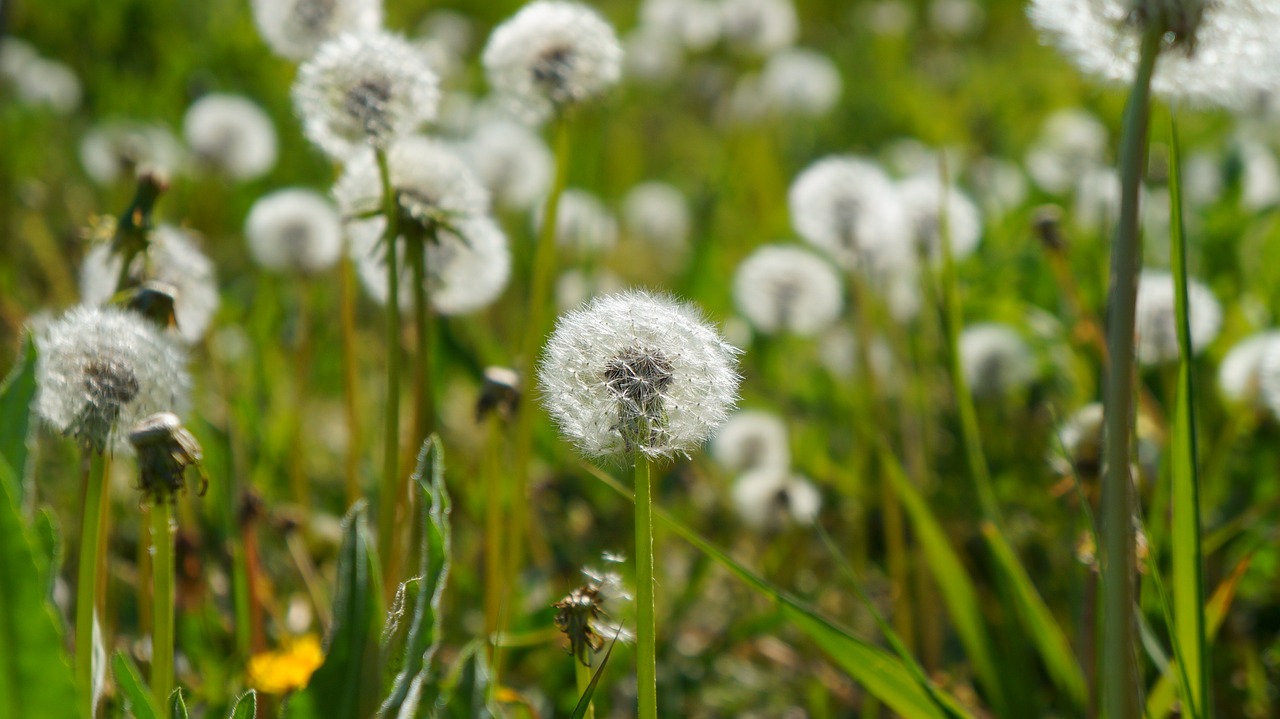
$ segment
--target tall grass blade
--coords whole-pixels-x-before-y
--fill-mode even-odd
[[[615,634],[602,658],[600,665],[592,675],[591,679],[575,707],[570,719],[584,719],[589,711],[594,694],[607,665],[617,641],[619,635]]]
[[[155,704],[151,693],[141,678],[141,674],[133,660],[121,651],[117,651],[112,657],[113,674],[117,685],[125,700],[125,709],[136,719],[160,719],[161,711]]]
[[[18,362],[0,385],[0,457],[6,461],[12,472],[2,480],[11,484],[10,494],[18,505],[22,505],[28,454],[28,443],[30,428],[30,407],[36,392],[35,367],[37,350],[29,332],[24,341]]]

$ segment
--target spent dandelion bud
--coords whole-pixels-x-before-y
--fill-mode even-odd
[[[760,56],[768,56],[791,45],[795,41],[799,28],[799,20],[794,6],[790,0],[723,0],[720,5],[721,15],[721,32],[726,42],[739,52]]]
[[[1022,389],[1035,379],[1037,371],[1035,357],[1023,339],[1012,327],[999,323],[981,323],[966,327],[959,338],[959,351],[962,370],[969,388],[973,395],[980,398],[996,398]]]
[[[127,451],[126,432],[140,420],[158,412],[185,412],[191,384],[184,351],[144,318],[132,312],[114,307],[78,307],[71,310],[36,337],[38,351],[36,374],[38,389],[34,407],[38,415],[58,432],[75,438],[98,453],[106,450]]]
[[[382,0],[252,0],[253,17],[260,34],[275,53],[285,58],[300,61],[311,57],[324,42],[342,33],[372,33],[379,29],[383,20]]]
[[[684,195],[676,188],[666,183],[649,181],[635,185],[626,195],[623,201],[622,214],[624,225],[629,235],[660,248],[671,250],[680,250],[686,247],[691,225],[690,211]]]
[[[935,176],[919,176],[902,181],[898,186],[899,198],[906,215],[916,251],[936,262],[941,260],[944,220],[951,252],[954,258],[968,257],[977,247],[982,237],[982,220],[980,210],[966,194],[951,186],[946,186]]]
[[[1063,213],[1061,207],[1054,205],[1043,205],[1034,210],[1032,220],[1032,226],[1034,233],[1044,247],[1052,253],[1062,253],[1067,247],[1067,241],[1062,230]]]
[[[493,195],[495,204],[508,209],[525,210],[533,208],[548,191],[552,179],[553,159],[551,152],[542,138],[526,126],[509,120],[495,119],[480,124],[460,146],[460,151],[480,180]]]
[[[194,157],[203,164],[238,179],[252,179],[268,173],[275,164],[277,156],[277,138],[275,128],[269,116],[255,103],[241,96],[214,93],[202,97],[190,106],[184,117],[183,126],[184,136]]]
[[[625,642],[631,642],[634,636],[619,624],[610,622],[608,609],[632,600],[632,596],[625,588],[620,575],[614,572],[603,572],[590,568],[584,568],[583,573],[588,579],[587,583],[576,588],[563,598],[552,605],[557,611],[553,621],[569,642],[568,652],[585,666],[591,666],[593,655],[603,650],[606,644],[614,640]]]
[[[787,430],[781,418],[774,413],[758,410],[744,410],[734,414],[720,428],[710,443],[710,453],[714,460],[728,472],[739,473],[765,468],[786,469],[791,463]]]
[[[613,27],[593,9],[582,4],[560,0],[537,0],[527,5],[493,31],[484,49],[482,59],[490,85],[521,116],[530,122],[540,122],[568,107],[596,97],[617,83],[621,73],[622,50]]]
[[[145,498],[157,503],[171,501],[176,492],[185,488],[185,477],[187,470],[194,467],[202,480],[197,494],[203,495],[208,483],[202,465],[203,458],[202,449],[198,441],[182,424],[177,416],[169,412],[161,412],[145,418],[134,425],[127,438],[136,452],[140,481],[140,488]]]
[[[1254,334],[1237,343],[1224,357],[1220,365],[1217,378],[1220,395],[1230,403],[1259,408],[1273,396],[1280,401],[1280,356],[1275,360],[1267,360],[1272,355],[1280,355],[1280,331],[1271,330]]]
[[[808,526],[814,522],[821,508],[822,501],[821,494],[813,484],[803,477],[792,474],[784,468],[768,467],[746,473],[737,480],[732,490],[732,498],[734,506],[744,523],[757,531],[774,532],[788,525]]]
[[[616,245],[619,231],[616,219],[596,196],[585,190],[569,187],[561,195],[556,220],[555,238],[558,246],[586,254],[601,252]],[[541,230],[544,205],[539,205],[533,216],[533,225],[535,232]]]
[[[255,202],[246,219],[244,230],[251,256],[262,267],[278,272],[318,273],[332,267],[341,256],[343,232],[341,220],[336,210],[327,198],[311,190],[300,188],[288,188],[268,194]]]
[[[181,145],[169,130],[164,126],[115,121],[108,121],[95,126],[84,135],[79,146],[79,159],[87,175],[98,184],[107,185],[122,179],[130,179],[139,167],[159,168],[170,173],[181,169],[183,164],[183,150]]]
[[[476,405],[476,419],[483,420],[490,412],[495,412],[504,419],[511,418],[519,406],[522,393],[522,384],[520,376],[516,371],[505,367],[491,366],[484,369],[482,389]]]
[[[399,36],[378,32],[365,34],[344,34],[324,43],[312,58],[301,66],[292,89],[293,104],[307,138],[331,157],[344,161],[363,147],[387,148],[397,139],[408,135],[436,117],[440,96],[437,77],[423,53]]]
[[[561,316],[549,340],[537,373],[543,402],[563,433],[586,455],[596,457],[638,452],[653,458],[685,453],[699,446],[725,421],[735,402],[739,378],[736,372],[737,349],[727,344],[693,308],[663,296],[632,291],[595,299],[589,306]]]
[[[769,334],[786,332],[802,336],[816,335],[831,325],[841,314],[843,307],[843,286],[839,275],[834,267],[818,255],[796,246],[767,245],[757,249],[740,264],[735,274],[733,287],[735,303],[742,314],[760,331]]]
[[[809,166],[791,184],[788,199],[792,225],[800,236],[828,254],[845,270],[861,265],[875,266],[880,263],[908,256],[910,229],[895,186],[877,165],[857,157],[827,157]]]
[[[1165,271],[1145,270],[1139,274],[1136,307],[1136,321],[1137,357],[1140,364],[1151,366],[1176,361],[1179,356],[1178,334],[1175,307],[1175,288],[1173,275]],[[1222,323],[1222,307],[1210,289],[1192,278],[1188,283],[1188,315],[1192,354],[1198,354],[1217,337]]]
[[[832,110],[839,101],[843,85],[840,73],[835,64],[828,56],[812,50],[799,48],[791,48],[782,50],[770,56],[761,73],[760,90],[767,106],[774,112],[781,115],[814,118],[824,116]]]

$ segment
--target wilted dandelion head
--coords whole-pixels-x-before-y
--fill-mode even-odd
[[[874,266],[908,254],[910,232],[896,188],[881,169],[871,162],[855,157],[827,157],[809,166],[792,183],[788,198],[792,225],[799,235],[828,254],[843,268],[852,269],[860,264]]]
[[[73,309],[37,335],[37,392],[34,411],[56,431],[75,438],[98,453],[110,447],[118,451],[128,451],[127,433],[138,421],[159,411],[181,413],[186,410],[191,380],[185,367],[185,353],[151,323],[134,313],[119,308],[82,306]]]
[[[691,307],[664,296],[632,291],[595,299],[588,307],[561,315],[537,370],[542,400],[564,434],[586,455],[595,457],[637,452],[655,458],[685,453],[702,444],[725,419],[735,403],[739,378],[736,372],[737,349],[727,344]]]
[[[202,97],[190,106],[184,118],[184,136],[194,156],[206,165],[220,170],[237,179],[251,179],[265,174],[274,166],[277,155],[277,139],[274,126],[269,116],[254,102],[240,96],[213,93]]]
[[[497,205],[511,209],[526,210],[531,208],[546,194],[552,179],[553,157],[542,138],[527,127],[509,120],[495,119],[479,125],[461,145],[460,151],[481,181],[493,195]]]
[[[760,88],[765,104],[774,112],[781,115],[804,117],[821,117],[831,111],[839,100],[842,89],[842,81],[839,71],[833,61],[826,55],[809,49],[793,48],[780,51],[770,56],[766,62],[761,75]]]
[[[395,140],[411,133],[436,116],[440,95],[437,77],[421,52],[399,36],[378,32],[362,34],[344,34],[324,43],[312,58],[300,67],[292,92],[294,107],[308,139],[336,160],[346,160],[362,147],[386,148]]]
[[[803,477],[791,473],[786,468],[766,467],[744,474],[736,481],[732,491],[732,499],[736,510],[745,524],[758,531],[776,531],[787,525],[809,526],[816,520],[822,504],[821,494],[813,484]]]
[[[569,653],[585,665],[590,667],[593,654],[600,652],[608,642],[616,640],[626,643],[633,640],[633,634],[620,624],[608,620],[610,610],[633,599],[620,575],[615,572],[586,567],[582,570],[587,579],[587,583],[576,588],[563,598],[552,605],[557,611],[554,620],[556,626],[569,640]]]
[[[932,176],[919,176],[902,181],[898,186],[899,198],[906,215],[916,252],[940,262],[943,243],[942,231],[945,220],[952,257],[965,258],[977,248],[982,234],[982,220],[978,208],[967,195],[953,187],[944,186],[939,178]]]
[[[790,464],[789,444],[786,426],[777,414],[759,410],[746,410],[735,413],[717,431],[710,444],[710,454],[726,471],[738,473],[765,468],[785,470]]]
[[[1140,273],[1137,292],[1135,324],[1138,362],[1145,365],[1155,365],[1176,361],[1179,356],[1179,348],[1176,315],[1174,278],[1169,272],[1145,270]],[[1194,355],[1201,351],[1217,337],[1222,321],[1222,308],[1209,288],[1196,280],[1188,279],[1189,326],[1191,343],[1190,352]]]
[[[1178,1],[1159,4],[1175,20],[1168,28],[1152,82],[1152,91],[1169,99],[1243,110],[1280,88],[1280,46],[1274,41],[1280,31],[1280,5],[1267,0]],[[1156,3],[1135,3],[1130,0],[1033,0],[1028,8],[1031,21],[1043,33],[1045,40],[1057,46],[1081,71],[1106,82],[1128,84],[1133,80],[1146,21],[1142,11]]]
[[[380,28],[383,18],[382,0],[253,0],[253,13],[259,32],[274,52],[286,58],[300,61],[311,57],[324,42],[342,33],[372,33]]]
[[[439,141],[416,135],[402,138],[390,146],[387,159],[391,186],[402,214],[424,227],[442,223],[447,224],[487,213],[489,206],[489,194],[463,159],[454,151]],[[354,158],[335,185],[333,193],[342,214],[348,218],[379,211],[382,207],[382,189],[378,168],[372,157]]]
[[[490,85],[524,117],[533,122],[542,121],[565,107],[580,103],[601,94],[619,80],[622,50],[612,26],[594,10],[583,4],[561,0],[535,0],[495,29],[487,42],[482,58]]]
[[[787,332],[804,336],[815,335],[828,327],[839,317],[843,307],[843,286],[839,275],[834,267],[816,254],[796,246],[767,245],[757,249],[739,265],[734,278],[734,298],[739,311],[759,330],[768,334]]]
[[[560,247],[569,248],[582,253],[594,253],[606,250],[617,244],[618,228],[616,219],[596,196],[586,190],[570,188],[562,192],[557,210],[555,234],[556,242]],[[541,204],[534,213],[534,229],[540,231],[545,208]]]
[[[720,7],[721,13],[721,31],[724,38],[731,46],[742,52],[762,56],[767,56],[792,44],[798,34],[799,22],[792,0],[722,0]]]
[[[259,264],[268,269],[281,272],[315,273],[329,268],[337,262],[342,250],[342,226],[338,213],[325,197],[311,190],[299,188],[289,188],[274,192],[258,200],[251,209],[245,221],[245,234],[252,257]]]
[[[686,246],[691,222],[688,204],[683,194],[676,188],[666,183],[650,181],[635,185],[626,195],[623,201],[622,215],[625,227],[631,236],[661,248],[672,249],[681,249]]]
[[[177,415],[170,412],[160,412],[143,418],[128,431],[128,440],[137,454],[141,491],[146,498],[154,502],[170,502],[175,494],[186,486],[184,480],[188,469],[194,467],[202,475],[198,493],[203,495],[207,482],[201,466],[203,459],[202,448],[194,436],[184,427]]]
[[[1237,343],[1225,356],[1219,366],[1218,377],[1219,393],[1229,402],[1256,407],[1261,406],[1264,401],[1270,402],[1272,394],[1280,401],[1280,356],[1275,361],[1267,362],[1266,357],[1280,354],[1280,331],[1271,330],[1254,334]],[[1263,373],[1264,366],[1268,368],[1267,375]]]
[[[969,388],[975,397],[994,398],[1018,391],[1035,379],[1037,370],[1034,356],[1024,340],[1013,328],[1001,323],[978,323],[965,328],[959,339],[959,351],[962,369]]]
[[[183,149],[171,132],[163,126],[117,121],[109,121],[94,126],[83,136],[79,148],[80,161],[87,175],[97,183],[105,185],[123,178],[130,179],[138,168],[146,166],[170,173],[180,169],[183,164]]]

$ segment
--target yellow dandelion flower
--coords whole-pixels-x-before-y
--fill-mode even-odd
[[[324,657],[319,639],[313,633],[300,637],[287,639],[277,651],[257,654],[251,657],[247,670],[249,684],[259,691],[269,694],[282,694],[305,687],[314,671],[322,664]]]

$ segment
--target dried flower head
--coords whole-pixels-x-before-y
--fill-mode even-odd
[[[910,228],[894,185],[877,165],[857,157],[828,157],[808,166],[792,183],[788,198],[792,225],[799,235],[831,256],[842,268],[851,269],[860,265],[874,267],[909,256]]]
[[[420,51],[399,36],[379,32],[366,34],[344,34],[324,43],[312,58],[300,67],[292,92],[295,112],[303,124],[303,132],[311,142],[335,159],[346,160],[363,147],[387,148],[396,140],[413,132],[436,116],[440,95],[437,77]]]
[[[962,369],[970,391],[976,398],[995,398],[1023,389],[1036,378],[1037,368],[1034,356],[1024,340],[1013,328],[1001,323],[992,322],[972,325],[964,329],[959,339],[959,351]]]
[[[183,125],[186,141],[196,159],[237,179],[253,179],[270,171],[277,159],[277,140],[275,128],[269,116],[255,103],[243,97],[234,95],[213,93],[202,97],[190,106],[185,115]]]
[[[1273,355],[1280,355],[1280,331],[1270,330],[1257,333],[1237,343],[1225,356],[1219,366],[1218,379],[1219,392],[1228,402],[1259,407],[1274,394],[1280,400],[1280,356],[1275,360],[1267,359]],[[1264,375],[1264,366],[1268,370]]]
[[[1176,361],[1179,356],[1179,348],[1176,315],[1174,277],[1166,271],[1144,270],[1139,275],[1136,310],[1137,359],[1143,365],[1155,365]],[[1219,302],[1207,286],[1195,280],[1188,281],[1189,324],[1192,354],[1198,354],[1217,337],[1222,321],[1222,310]]]
[[[190,385],[185,353],[153,325],[135,313],[112,307],[101,308],[82,306],[73,309],[37,335],[37,392],[34,411],[57,431],[78,440],[99,453],[110,447],[120,452],[129,450],[123,433],[143,418],[162,411],[185,412]]]
[[[735,402],[739,378],[736,372],[736,349],[724,342],[693,308],[669,298],[635,290],[595,299],[589,306],[560,316],[538,369],[542,400],[562,431],[587,456],[604,456],[635,452],[658,458],[686,452],[700,445],[726,419]]]
[[[840,315],[843,308],[843,286],[839,275],[832,265],[817,255],[798,246],[767,245],[757,249],[739,265],[734,278],[734,298],[739,311],[759,330],[768,334],[787,332],[803,336],[812,336],[829,327]]]
[[[559,247],[569,248],[582,253],[590,253],[604,251],[616,244],[618,235],[618,225],[614,217],[598,198],[586,190],[569,188],[562,193],[557,211],[555,235]],[[534,213],[533,222],[535,231],[540,231],[545,208],[541,204]]]
[[[594,10],[583,4],[561,0],[535,0],[494,30],[485,47],[482,60],[491,86],[523,117],[532,122],[540,122],[568,107],[600,95],[619,80],[622,50],[612,26]]]
[[[710,450],[712,457],[727,471],[737,473],[765,468],[786,469],[791,461],[786,427],[781,418],[774,413],[758,410],[744,410],[736,413],[724,423],[711,441]]]
[[[771,55],[763,68],[760,80],[760,89],[766,106],[778,115],[814,118],[826,115],[836,106],[842,92],[842,78],[834,62],[824,54],[804,48],[789,48]]]
[[[251,209],[245,221],[245,234],[251,255],[257,263],[268,269],[280,272],[316,273],[332,267],[341,255],[342,243],[342,225],[339,215],[327,198],[311,190],[300,188],[286,188],[272,193],[258,200]]]
[[[145,497],[153,502],[169,502],[174,494],[185,487],[185,476],[187,469],[194,467],[201,477],[201,483],[198,492],[203,497],[208,481],[201,464],[203,460],[202,448],[197,440],[182,424],[177,416],[169,412],[161,412],[145,418],[134,425],[127,438],[136,452],[140,479],[140,489]]]
[[[981,212],[969,197],[954,187],[946,186],[935,176],[920,176],[902,181],[898,186],[899,198],[908,220],[916,252],[940,262],[943,243],[942,230],[945,221],[952,257],[964,258],[976,249],[982,234]]]
[[[481,181],[493,195],[496,204],[509,209],[527,210],[533,207],[546,193],[551,183],[553,158],[543,139],[524,125],[509,120],[495,119],[479,125],[460,147],[460,151]]]
[[[274,52],[286,58],[300,61],[311,57],[324,42],[342,33],[372,33],[380,28],[383,18],[382,0],[253,0],[252,9],[259,32]]]
[[[588,581],[552,605],[557,611],[554,620],[556,626],[569,640],[569,653],[586,666],[591,666],[593,654],[601,652],[607,642],[615,640],[625,642],[632,641],[632,634],[620,625],[608,621],[607,605],[631,600],[631,595],[626,591],[619,574],[612,572],[603,572],[586,567],[582,570]]]
[[[491,366],[484,369],[482,389],[476,405],[476,418],[479,422],[492,412],[505,419],[512,417],[519,406],[522,393],[522,383],[520,375],[514,370],[505,367]]]
[[[130,179],[138,168],[151,166],[171,174],[183,166],[183,149],[171,132],[163,126],[128,122],[110,121],[94,126],[83,136],[79,148],[79,158],[84,170],[93,181],[103,185],[111,184],[121,178]]]
[[[798,34],[799,22],[792,0],[721,0],[721,32],[728,44],[741,52],[766,57],[792,44]]]
[[[812,524],[816,519],[822,504],[821,494],[814,485],[802,476],[792,474],[785,468],[767,467],[746,473],[736,481],[732,491],[733,503],[744,523],[756,530],[765,531],[775,531],[788,524],[806,526]]]

